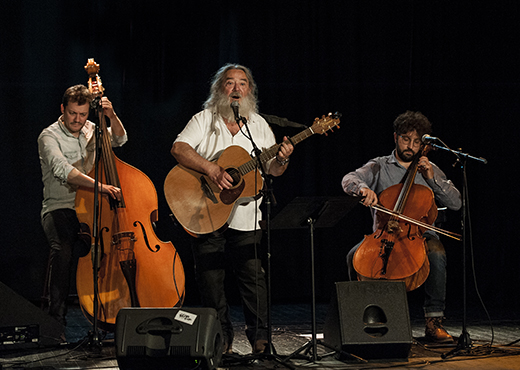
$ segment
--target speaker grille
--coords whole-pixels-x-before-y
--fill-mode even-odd
[[[173,356],[190,356],[191,352],[191,347],[189,346],[174,346],[170,347],[170,354]]]
[[[127,348],[127,352],[128,356],[144,356],[146,352],[146,347],[144,346],[128,346]]]

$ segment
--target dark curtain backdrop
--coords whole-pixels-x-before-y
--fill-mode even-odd
[[[519,29],[520,9],[519,1],[384,1],[364,0],[207,2],[90,0],[81,2],[55,1],[3,1],[1,14],[0,103],[2,122],[2,231],[0,280],[30,300],[41,295],[48,253],[39,218],[42,196],[41,176],[36,140],[42,129],[58,119],[61,96],[68,86],[87,82],[88,77],[83,68],[90,57],[101,65],[100,75],[107,92],[129,133],[129,143],[115,151],[119,158],[145,172],[157,189],[159,217],[156,233],[162,240],[171,240],[183,259],[187,281],[186,305],[199,303],[193,276],[193,263],[187,234],[174,225],[164,198],[163,181],[176,162],[169,153],[172,141],[207,97],[211,75],[226,62],[237,62],[250,67],[259,86],[260,111],[307,125],[324,113],[341,111],[341,127],[327,136],[315,135],[297,146],[287,173],[273,182],[277,205],[273,210],[273,217],[297,196],[342,196],[341,177],[376,156],[388,154],[393,148],[392,123],[396,116],[408,109],[422,111],[433,123],[434,133],[451,147],[490,161],[487,165],[471,160],[466,164],[470,217],[467,245],[467,298],[474,308],[479,306],[474,280],[487,307],[498,312],[519,305],[518,291],[507,287],[519,285],[518,266],[520,254],[516,239],[518,224],[515,178],[518,167],[518,130],[520,75]],[[310,302],[310,245],[308,229],[272,231],[272,290],[274,302]],[[332,227],[315,230],[317,298],[327,301],[334,282],[346,280],[345,256],[349,248],[370,232],[371,223],[367,209],[359,205]],[[449,259],[448,311],[462,304],[462,243],[444,239]],[[462,190],[463,175],[452,154],[435,151],[430,156]],[[462,212],[448,212],[446,228],[459,232]],[[278,138],[299,133],[298,129],[273,127]],[[408,295],[412,301],[421,299],[421,289]]]

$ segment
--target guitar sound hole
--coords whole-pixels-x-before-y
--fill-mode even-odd
[[[229,168],[225,170],[232,176],[233,180],[232,185],[235,186],[240,182],[241,178],[239,171],[235,168]]]

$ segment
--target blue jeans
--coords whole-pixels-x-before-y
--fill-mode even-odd
[[[425,234],[426,242],[428,249],[428,257],[430,265],[430,272],[424,284],[424,288],[425,298],[423,308],[426,317],[433,317],[444,316],[446,293],[446,283],[447,279],[446,270],[447,262],[445,250],[440,240],[430,235]],[[353,266],[353,257],[355,252],[362,242],[361,242],[351,249],[347,255],[347,263],[349,278],[352,282],[357,280],[357,274]]]
[[[67,309],[66,302],[69,292],[71,279],[76,270],[77,262],[80,255],[84,255],[85,250],[85,245],[79,240],[78,235],[80,228],[79,222],[75,211],[71,209],[58,209],[45,214],[42,219],[42,226],[48,242],[50,246],[49,270],[48,275],[47,287],[49,295],[49,315],[65,326]]]
[[[257,254],[257,250],[260,245],[262,233],[252,231],[244,232],[231,229],[227,229],[225,233],[193,239],[192,247],[195,263],[196,278],[201,296],[203,306],[214,308],[217,312],[221,323],[225,344],[229,345],[233,342],[234,333],[224,287],[226,264],[231,263],[238,285],[242,303],[246,326],[246,335],[252,346],[259,339],[267,340],[267,292],[265,280],[265,273],[261,264],[261,260]]]

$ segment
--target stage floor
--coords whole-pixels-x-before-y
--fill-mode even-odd
[[[397,361],[388,361],[384,360],[363,362],[337,360],[335,354],[320,344],[317,345],[317,352],[303,350],[298,355],[287,360],[287,356],[293,354],[312,340],[312,317],[310,305],[300,304],[287,304],[285,305],[273,305],[271,312],[272,324],[272,342],[277,358],[251,358],[251,349],[245,337],[243,318],[240,307],[232,307],[236,336],[233,348],[235,354],[227,358],[221,368],[241,370],[242,369],[306,368],[325,369],[378,369],[383,368],[402,369],[417,368],[440,369],[520,369],[520,325],[520,321],[504,319],[491,321],[492,327],[489,322],[476,322],[467,316],[466,326],[471,342],[471,347],[458,351],[444,360],[441,356],[453,350],[456,346],[432,346],[424,342],[424,321],[419,318],[411,318],[413,342],[408,359]],[[69,312],[66,333],[68,343],[54,347],[30,349],[2,350],[0,354],[1,369],[99,369],[114,370],[119,368],[117,364],[113,334],[109,334],[103,339],[100,353],[89,349],[85,341],[92,326],[83,316],[78,306],[71,306]],[[316,308],[317,338],[321,339],[328,305],[318,304]],[[462,332],[462,319],[445,321],[445,327],[453,336],[458,337]]]

